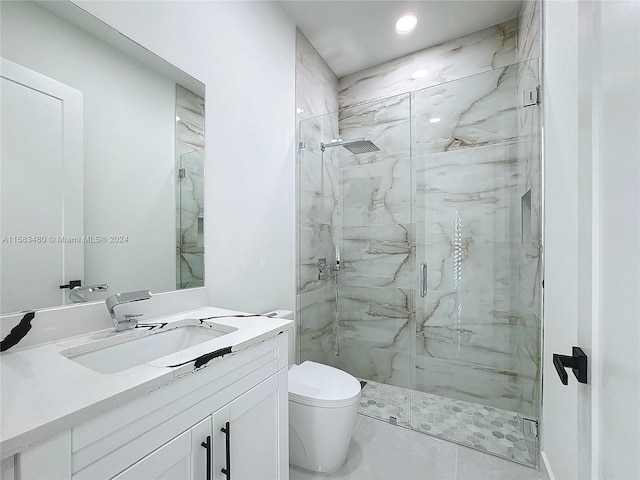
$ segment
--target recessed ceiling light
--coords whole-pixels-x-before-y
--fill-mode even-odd
[[[429,120],[430,123],[437,123],[441,121],[441,118],[437,117],[434,117]]]
[[[414,79],[426,77],[429,72],[425,69],[420,69],[416,71],[412,74],[412,75]]]
[[[297,109],[296,107],[296,113],[298,113],[299,114],[304,112],[304,109],[298,107]]]
[[[176,121],[180,121],[181,119],[181,117],[177,116],[176,117]]]
[[[399,34],[406,34],[414,30],[417,24],[417,19],[416,15],[412,14],[406,14],[398,19],[395,26],[396,30]]]

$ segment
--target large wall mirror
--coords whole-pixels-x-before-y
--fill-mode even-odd
[[[1,36],[1,124],[0,311],[6,313],[102,299],[119,292],[146,289],[157,292],[204,285],[203,207],[204,173],[204,84],[126,38],[70,2],[1,1],[0,6]]]

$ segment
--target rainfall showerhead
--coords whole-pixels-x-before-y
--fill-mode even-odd
[[[321,150],[323,153],[326,148],[338,146],[342,146],[353,154],[358,154],[374,152],[380,150],[372,141],[361,138],[362,139],[348,140],[339,140],[333,141],[328,144],[321,143]]]

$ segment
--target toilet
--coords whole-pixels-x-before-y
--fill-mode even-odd
[[[354,429],[361,392],[361,385],[357,379],[344,371],[325,365],[310,361],[306,361],[299,365],[295,365],[288,371],[289,391],[289,436],[290,448],[289,455],[291,464],[314,472],[330,473],[339,469],[345,463],[351,437]]]

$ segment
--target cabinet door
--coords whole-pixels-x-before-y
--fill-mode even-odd
[[[283,374],[276,374],[239,397],[213,414],[214,454],[214,479],[253,480],[288,479],[288,417],[286,383],[286,368]],[[223,470],[230,470],[230,477],[224,474]],[[280,385],[284,378],[284,389]]]
[[[156,450],[114,478],[118,480],[161,479],[171,480],[180,479],[206,479],[207,448],[202,445],[211,434],[211,419],[209,417]]]

